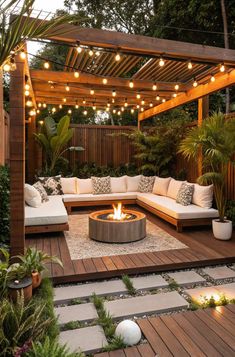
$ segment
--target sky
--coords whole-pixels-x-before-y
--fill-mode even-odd
[[[63,9],[64,5],[64,0],[35,0],[34,7],[34,9],[38,10],[42,10],[47,12],[51,12],[55,13],[57,9]],[[33,42],[28,42],[27,46],[28,50],[29,53],[33,53],[34,54],[39,50],[41,46],[39,43]]]

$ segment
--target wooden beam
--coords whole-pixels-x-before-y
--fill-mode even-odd
[[[235,84],[235,70],[233,70],[228,73],[222,74],[224,75],[215,76],[216,78],[215,82],[209,82],[205,84],[201,84],[196,87],[189,90],[186,93],[178,95],[177,97],[169,100],[159,105],[145,111],[139,114],[138,119],[141,121],[149,118],[153,116],[158,115],[169,110],[177,107],[186,103],[188,103],[217,91],[233,85]]]
[[[198,100],[198,126],[201,126],[203,122],[203,118],[204,120],[209,114],[209,96],[204,96],[206,97],[200,98]],[[199,152],[198,159],[198,176],[201,176],[203,172],[203,156],[201,147]]]
[[[128,79],[114,77],[102,76],[98,76],[81,72],[80,72],[79,78],[76,79],[73,72],[46,71],[44,70],[30,70],[30,76],[33,82],[37,80],[41,81],[43,83],[44,80],[46,82],[50,81],[63,84],[70,83],[85,84],[90,86],[95,85],[102,85],[105,90],[106,86],[107,85],[103,85],[103,80],[105,77],[108,81],[107,86],[126,88],[131,91],[144,89],[145,90],[152,90],[152,88],[154,81],[150,81],[135,79],[133,80],[134,84],[134,88],[130,90],[129,84],[130,80]],[[158,88],[156,92],[153,91],[153,93],[157,93],[157,91],[170,91],[174,92],[175,90],[174,88],[175,84],[179,84],[179,82],[156,82]],[[181,85],[181,90],[184,91],[184,85]]]
[[[10,91],[10,171],[11,178],[10,183],[10,243],[11,255],[21,254],[24,253],[25,245],[25,235],[24,218],[25,202],[24,195],[25,173],[25,97],[24,92],[25,70],[25,63],[18,54],[15,58],[16,66],[16,71],[11,72]]]

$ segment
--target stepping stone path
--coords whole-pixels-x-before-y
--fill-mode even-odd
[[[91,326],[93,327],[88,327],[77,329],[72,330],[64,331],[60,333],[59,342],[62,344],[67,344],[71,352],[76,352],[83,351],[87,353],[94,353],[102,349],[107,343],[106,337],[105,337],[103,329],[99,326]]]
[[[226,266],[220,266],[222,267],[208,268],[203,269],[203,272],[212,278],[212,279],[217,280],[233,278],[235,278],[235,271],[231,269]]]
[[[98,318],[98,316],[97,312],[93,303],[83,303],[85,304],[74,305],[62,307],[55,308],[55,313],[57,317],[58,315],[58,321],[60,325],[63,325],[67,323],[72,321],[89,322],[97,318]]]
[[[126,287],[121,279],[119,280],[114,280],[99,282],[78,285],[70,286],[55,288],[54,291],[55,295],[54,300],[55,305],[63,304],[68,302],[73,299],[80,298],[87,298],[91,297],[94,292],[97,296],[117,295],[127,293]],[[147,290],[165,287],[169,284],[159,275],[149,275],[144,277],[131,278],[131,279],[136,290]]]
[[[199,302],[205,298],[210,299],[212,295],[213,297],[214,295],[215,299],[220,297],[221,295],[223,296],[224,295],[227,299],[232,300],[230,299],[235,299],[235,283],[230,283],[232,284],[227,284],[214,286],[208,287],[200,287],[198,288],[185,290],[185,293],[189,295],[193,300],[199,301]]]
[[[168,276],[173,279],[174,279],[177,284],[181,286],[189,285],[191,284],[198,283],[202,283],[206,281],[206,280],[197,273],[194,271],[180,271],[182,272],[169,273]]]
[[[180,295],[175,291],[171,291],[173,292],[162,293],[150,295],[128,298],[120,300],[106,301],[104,305],[106,309],[114,319],[120,318],[124,318],[136,316],[141,316],[149,314],[167,312],[189,307],[187,301]]]

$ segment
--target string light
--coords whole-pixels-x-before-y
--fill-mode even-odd
[[[68,114],[72,114],[72,110],[70,108],[68,111]]]
[[[33,110],[30,110],[29,115],[31,116],[35,116],[36,114],[36,113],[35,109],[31,109]]]
[[[225,66],[226,65],[222,64],[220,66],[220,72],[224,72],[225,70]]]
[[[77,71],[74,72],[74,77],[77,78],[79,78],[79,72]]]
[[[103,81],[102,81],[104,85],[107,84],[108,80],[105,78],[103,78]]]
[[[77,103],[75,106],[75,109],[78,109],[79,107],[79,105]]]
[[[31,99],[30,99],[26,101],[26,106],[28,107],[32,107],[33,103]]]
[[[24,49],[23,48],[20,52],[20,57],[22,60],[26,59],[26,54]]]
[[[44,102],[42,106],[44,107],[42,108],[45,108],[47,107],[47,104],[45,103]]]
[[[124,111],[124,107],[121,107],[121,111],[123,112]]]
[[[120,116],[121,115],[121,111],[119,111],[116,113]]]
[[[65,88],[68,93],[70,91],[70,87],[69,87],[68,83],[67,83]]]
[[[165,103],[166,101],[166,99],[164,97],[162,100],[162,103]]]
[[[116,95],[116,90],[113,90],[112,92],[112,96],[115,97]]]
[[[156,97],[157,102],[158,101],[160,100],[160,96],[158,94]]]
[[[63,102],[66,103],[67,101],[67,99],[65,98],[63,98]]]
[[[107,103],[107,107],[110,107],[110,103]]]
[[[10,63],[6,62],[8,63],[6,63],[3,65],[3,69],[5,72],[9,72],[11,70],[11,66]]]
[[[187,69],[192,69],[193,66],[191,61],[188,61],[187,67],[189,68]]]
[[[124,106],[127,107],[128,105],[127,98],[125,98],[125,101]]]
[[[60,104],[59,107],[61,110],[63,108],[62,104]]]
[[[16,69],[16,65],[15,61],[13,57],[11,57],[10,61],[11,71],[15,71]]]
[[[110,110],[110,108],[108,107],[106,107],[106,111],[109,112]]]
[[[56,112],[56,108],[54,106],[52,109],[52,113],[55,113]]]
[[[100,55],[100,51],[98,49],[95,53],[95,54],[98,58]]]
[[[44,64],[44,68],[47,69],[49,69],[50,65],[49,62],[45,62]]]
[[[134,109],[132,107],[131,111],[132,115],[134,113]]]
[[[152,88],[155,92],[157,90],[157,86],[155,82],[152,87]]]
[[[87,110],[84,110],[83,113],[86,117],[87,114]]]
[[[194,78],[193,87],[197,87],[198,83],[197,84],[196,78]]]
[[[30,92],[27,90],[25,90],[25,96],[29,96]]]
[[[149,105],[151,107],[153,107],[153,103],[151,101]]]
[[[138,110],[140,107],[140,105],[138,103],[136,107]]]
[[[76,51],[80,54],[82,51],[82,46],[81,48],[80,43],[81,42],[77,41]]]
[[[134,84],[132,80],[130,80],[129,85],[130,88],[133,88],[134,86]]]
[[[30,86],[27,82],[25,85],[25,90],[29,91],[28,90],[30,89]]]
[[[213,76],[212,74],[210,79],[212,83],[213,81],[214,83],[215,79],[214,74]]]
[[[113,113],[115,114],[116,113],[116,109],[113,109]]]
[[[143,99],[142,98],[141,105],[144,105],[145,104],[145,100]]]
[[[142,106],[141,109],[140,109],[142,113],[144,110],[144,108]]]
[[[39,108],[38,110],[37,108],[37,114],[41,113],[40,112]]]
[[[115,99],[113,97],[112,102],[113,103],[115,103]]]
[[[177,97],[177,93],[173,93],[173,95],[172,95],[174,98]]]
[[[83,100],[83,104],[86,104],[86,100],[84,98]]]
[[[38,106],[39,108],[42,107],[42,103],[38,103]]]
[[[91,96],[92,94],[93,96],[95,92],[92,88],[90,91]]]
[[[117,52],[115,56],[115,60],[118,61],[120,61],[121,57],[119,52]]]
[[[90,57],[92,57],[94,53],[92,47],[90,47],[90,49],[88,53]]]
[[[140,93],[137,93],[136,98],[138,99],[142,98],[141,97]]]
[[[41,126],[45,123],[44,122],[43,120],[40,120],[39,123]]]
[[[176,83],[175,87],[174,87],[176,91],[179,89],[179,85],[177,84]]]
[[[95,107],[94,102],[92,108],[94,110],[96,110],[96,105]]]
[[[165,65],[165,61],[164,61],[163,57],[160,57],[159,62],[159,66],[162,67]]]

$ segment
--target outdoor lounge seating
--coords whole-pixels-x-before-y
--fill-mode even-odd
[[[108,205],[120,201],[125,205],[130,204],[136,204],[150,211],[165,220],[176,226],[177,231],[181,231],[184,226],[205,225],[210,224],[212,219],[218,217],[218,211],[213,208],[200,207],[198,204],[191,204],[186,206],[176,203],[175,199],[167,196],[158,195],[152,192],[146,193],[137,191],[123,192],[123,188],[116,186],[116,190],[121,192],[106,193],[97,195],[92,193],[65,193],[62,195],[49,196],[49,201],[37,208],[26,206],[25,211],[25,219],[26,233],[36,233],[68,230],[68,214],[76,207]],[[138,176],[132,178],[125,176],[126,180],[133,180],[133,186],[128,185],[124,186],[126,190],[136,188],[136,182]],[[180,181],[174,180],[178,187],[179,191]],[[87,186],[86,190],[92,190],[91,186]],[[86,183],[91,184],[88,179]],[[78,185],[76,190],[79,190]]]

